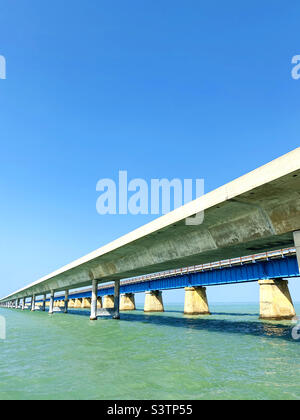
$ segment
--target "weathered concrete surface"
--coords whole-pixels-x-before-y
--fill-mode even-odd
[[[57,291],[90,285],[93,278],[102,283],[164,270],[177,268],[251,254],[252,253],[293,246],[293,232],[300,230],[300,147],[293,151],[248,174],[243,176],[144,226],[75,261],[2,299],[6,301],[21,297],[47,293],[51,290]],[[192,226],[186,224],[186,219],[204,211],[203,224]]]
[[[209,315],[210,313],[208,304],[207,300],[206,289],[205,287],[185,287],[185,296],[184,313],[191,315]]]
[[[296,231],[293,233],[295,246],[296,249],[297,257],[299,267],[300,269],[300,231]]]
[[[81,308],[84,309],[90,309],[91,307],[91,299],[89,298],[83,298],[82,300],[82,304]]]
[[[120,311],[132,311],[136,309],[135,301],[135,297],[134,293],[125,293],[127,294],[122,294],[120,300]]]
[[[287,280],[259,280],[260,290],[260,319],[281,320],[285,319],[289,320],[295,318],[296,314],[289,290]]]
[[[90,320],[97,320],[97,299],[98,287],[98,283],[96,279],[93,279],[92,282],[92,292],[91,305]]]
[[[148,291],[146,292],[145,293],[145,297],[144,312],[164,312],[164,308],[162,296],[162,292],[160,291]]]
[[[68,313],[69,299],[69,290],[67,290],[65,291],[64,306],[64,313]]]
[[[120,280],[116,280],[115,282],[114,291],[114,312],[113,319],[119,319],[120,317]]]
[[[53,314],[54,308],[54,294],[52,290],[50,297],[49,308],[49,314]]]
[[[35,302],[35,296],[33,296],[31,302],[31,311],[35,311],[36,307]]]
[[[82,299],[79,298],[75,299],[75,301],[74,308],[78,308],[77,309],[81,308],[82,304]]]
[[[105,295],[103,298],[103,309],[113,309],[114,307],[114,295]]]

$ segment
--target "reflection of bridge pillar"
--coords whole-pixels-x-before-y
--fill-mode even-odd
[[[136,309],[135,302],[135,295],[132,293],[126,293],[121,295],[120,304],[120,311],[131,311]]]
[[[208,315],[210,314],[207,300],[206,289],[205,287],[185,287],[185,298],[184,313],[191,315]]]
[[[144,312],[164,312],[164,309],[162,297],[162,292],[157,290],[153,291],[146,291],[145,293],[145,297]]]
[[[103,309],[113,309],[114,307],[114,295],[105,295],[103,298]]]
[[[290,294],[287,280],[271,280],[263,280],[259,281],[260,289],[260,319],[268,319],[272,320],[293,319],[296,315],[292,300]]]

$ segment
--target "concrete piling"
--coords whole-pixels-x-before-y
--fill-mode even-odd
[[[110,309],[114,308],[114,295],[105,295],[103,298],[103,309]]]
[[[65,291],[64,306],[64,313],[68,313],[68,309],[69,297],[69,291],[67,290]]]
[[[35,295],[32,296],[31,305],[31,311],[35,311]]]
[[[295,318],[296,314],[289,290],[287,280],[274,280],[271,279],[267,280],[261,280],[258,282],[260,286],[260,319],[277,320],[282,320],[286,319],[289,320]]]
[[[51,291],[50,297],[49,310],[49,314],[53,314],[54,308],[54,291]]]
[[[135,302],[135,297],[134,293],[124,293],[126,294],[122,294],[120,300],[120,311],[132,311],[136,309]]]
[[[144,312],[164,312],[164,308],[162,296],[162,292],[157,290],[153,291],[146,291],[145,293],[145,297]]]
[[[206,289],[205,287],[185,287],[185,297],[184,314],[195,315],[209,315],[210,313],[208,304],[207,300]]]
[[[92,282],[92,290],[91,307],[90,320],[97,320],[97,298],[98,288],[98,284],[97,280],[93,279]]]
[[[120,280],[116,280],[115,282],[114,295],[114,312],[113,319],[119,319],[120,317]]]

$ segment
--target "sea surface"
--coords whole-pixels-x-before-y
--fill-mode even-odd
[[[211,305],[212,315],[204,317],[184,316],[182,306],[168,306],[163,314],[144,314],[141,307],[135,312],[121,313],[121,320],[102,318],[95,322],[90,321],[88,312],[75,310],[68,314],[34,312],[0,308],[0,315],[6,319],[6,340],[0,340],[0,399],[174,399],[300,399],[300,341],[292,338],[292,328],[296,325],[289,321],[279,322],[263,322],[258,319],[258,305],[219,305]],[[300,315],[300,304],[295,308]]]

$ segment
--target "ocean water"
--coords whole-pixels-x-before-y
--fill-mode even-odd
[[[183,316],[182,306],[168,306],[164,314],[144,314],[142,310],[121,314],[121,321],[104,318],[92,323],[86,311],[73,311],[69,314],[53,314],[6,309],[0,309],[0,315],[7,320],[7,339],[0,341],[0,399],[204,399],[300,399],[300,341],[293,340],[291,332],[294,325],[291,321],[277,322],[263,322],[258,320],[258,305],[211,305],[212,316],[206,317]],[[300,304],[295,308],[300,315]]]

